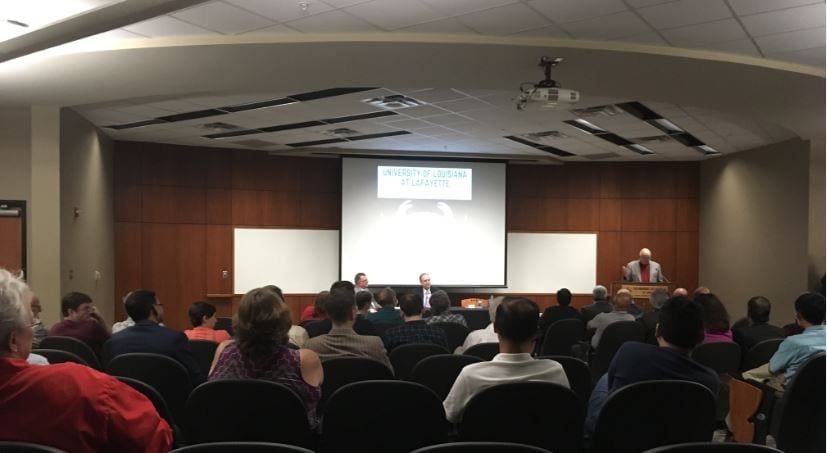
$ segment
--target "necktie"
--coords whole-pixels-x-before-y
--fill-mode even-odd
[[[429,302],[430,296],[431,294],[429,289],[427,289],[426,291],[425,289],[424,305],[423,303],[424,308],[429,308],[430,306]]]

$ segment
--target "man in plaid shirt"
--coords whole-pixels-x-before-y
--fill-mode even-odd
[[[400,300],[399,305],[404,317],[405,323],[399,326],[389,329],[385,334],[385,347],[389,352],[394,348],[403,344],[416,343],[433,343],[447,348],[447,339],[443,330],[438,328],[428,326],[422,318],[423,304],[422,299],[413,294],[406,294]]]

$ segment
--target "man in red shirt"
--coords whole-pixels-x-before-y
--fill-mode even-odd
[[[32,294],[26,284],[5,270],[0,268],[0,421],[0,440],[31,442],[77,453],[109,451],[128,452],[168,452],[172,446],[172,432],[167,422],[162,419],[146,397],[114,378],[82,365],[69,363],[45,366],[31,366],[25,361],[31,350],[33,317],[29,304]]]
[[[639,259],[630,262],[626,265],[622,266],[623,278],[625,281],[649,283],[662,282],[668,281],[662,273],[660,264],[650,259],[653,253],[647,248],[642,248],[639,253]]]
[[[66,336],[76,338],[86,343],[97,353],[105,341],[109,339],[111,335],[106,324],[96,310],[91,297],[83,293],[75,292],[70,292],[61,299],[61,310],[64,317],[62,321],[53,325],[48,334],[54,336]]]

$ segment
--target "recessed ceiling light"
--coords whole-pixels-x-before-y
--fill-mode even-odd
[[[384,109],[397,109],[413,107],[424,105],[424,103],[415,99],[402,95],[391,95],[387,96],[374,98],[364,100],[365,103]]]
[[[664,118],[660,118],[656,119],[648,120],[647,122],[656,127],[668,133],[672,133],[685,132],[684,130],[672,122]]]
[[[636,152],[642,155],[650,155],[655,154],[654,152],[643,146],[638,144],[632,144],[628,145],[625,145],[626,148]]]
[[[706,155],[711,155],[720,154],[720,152],[708,145],[700,145],[695,148],[701,151]]]
[[[606,130],[586,120],[579,118],[576,119],[564,121],[564,123],[568,124],[584,132],[592,135],[606,133]]]

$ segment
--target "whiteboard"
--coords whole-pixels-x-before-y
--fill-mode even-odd
[[[234,294],[243,294],[252,289],[272,284],[280,287],[284,293],[316,293],[330,287],[331,283],[338,280],[339,262],[339,230],[250,229],[236,228],[234,232]]]
[[[508,233],[507,272],[508,290],[503,292],[526,293],[551,293],[565,287],[573,293],[591,293],[596,283],[597,255],[597,233]]]

